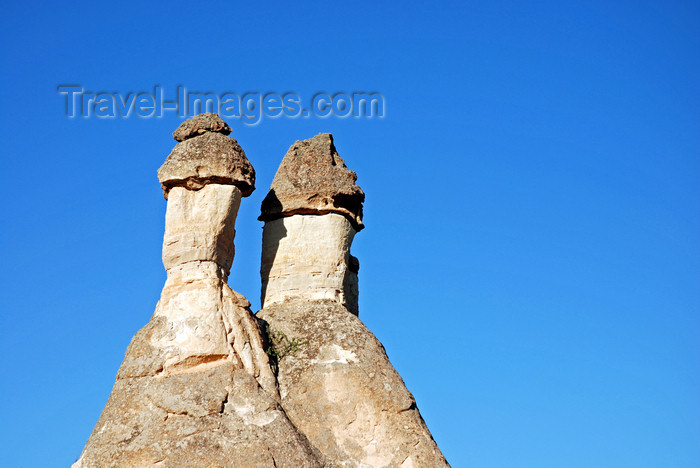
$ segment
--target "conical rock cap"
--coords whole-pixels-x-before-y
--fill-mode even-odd
[[[339,156],[333,143],[333,136],[329,133],[321,133],[310,139],[295,142],[284,157],[272,183],[270,191],[262,203],[260,220],[267,221],[296,214],[315,214],[338,213],[347,217],[357,231],[363,229],[362,212],[365,195],[361,188],[356,183],[357,177],[355,173],[347,168],[343,159]]]

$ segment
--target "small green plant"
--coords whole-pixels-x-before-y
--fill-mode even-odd
[[[279,358],[289,355],[295,355],[304,345],[308,344],[308,340],[301,340],[295,337],[290,338],[284,333],[280,331],[274,331],[268,328],[269,345],[266,351],[267,354],[274,357]]]

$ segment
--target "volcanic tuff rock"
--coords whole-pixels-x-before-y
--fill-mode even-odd
[[[272,183],[270,191],[262,203],[260,220],[267,221],[281,217],[299,214],[339,213],[347,217],[357,231],[363,229],[362,216],[362,206],[365,196],[362,190],[355,183],[357,178],[355,173],[347,168],[344,161],[338,154],[334,145],[332,134],[322,133],[313,138],[295,142],[284,157]]]
[[[390,362],[382,345],[357,317],[357,260],[349,254],[355,232],[361,225],[363,193],[355,183],[356,178],[339,157],[329,134],[321,134],[310,140],[295,143],[285,157],[262,207],[264,220],[262,264],[263,308],[257,315],[267,323],[272,336],[280,336],[299,344],[297,352],[279,356],[276,368],[282,404],[289,418],[330,461],[344,467],[441,467],[448,466],[418,411],[415,400]],[[277,198],[282,208],[275,211],[270,199]]]
[[[208,184],[214,184],[233,185],[239,188],[243,196],[251,195],[255,187],[255,172],[242,149],[236,140],[216,131],[206,131],[201,127],[196,127],[197,131],[188,133],[193,135],[177,144],[157,173],[167,200],[171,187],[181,186],[191,190],[197,190]],[[187,120],[180,128],[186,125]]]
[[[283,407],[291,421],[330,461],[344,467],[443,467],[448,466],[420,414],[413,397],[390,362],[382,345],[358,318],[334,300],[317,300],[291,299],[286,302],[268,305],[257,314],[267,322],[273,333],[281,333],[304,344],[296,353],[283,356],[278,360],[278,380]]]
[[[149,323],[136,334],[128,348],[111,395],[81,456],[73,467],[137,467],[152,466],[175,467],[322,467],[324,459],[289,420],[280,404],[277,386],[263,343],[263,335],[246,299],[226,284],[234,252],[235,221],[242,194],[238,184],[250,184],[252,168],[241,150],[232,158],[215,150],[226,137],[218,133],[204,133],[179,144],[159,172],[161,182],[168,183],[173,154],[185,161],[196,160],[202,184],[194,190],[186,184],[170,186],[163,249],[163,260],[167,273],[167,279],[155,312]],[[222,167],[226,169],[225,183],[214,177],[201,174],[217,174]]]
[[[254,317],[247,300],[226,284],[234,256],[235,221],[242,197],[254,190],[254,171],[237,142],[225,135],[231,130],[216,114],[203,114],[183,123],[174,135],[179,142],[158,173],[167,201],[162,257],[168,276],[152,319],[136,334],[128,348],[107,404],[74,468],[111,467],[417,467],[448,467],[426,426],[409,391],[389,361],[383,346],[358,318],[357,306],[359,262],[349,253],[353,237],[362,226],[363,191],[355,184],[356,177],[339,157],[329,133],[296,143],[286,155],[263,204],[262,310]]]
[[[350,253],[350,248],[355,232],[349,220],[344,216],[334,213],[323,215],[296,215],[268,221],[263,228],[263,243],[261,269],[262,283],[262,292],[261,303],[263,307],[295,298],[310,300],[332,299],[343,305],[358,316],[358,298],[357,275],[359,263]]]
[[[231,129],[225,121],[216,114],[212,113],[203,113],[185,121],[173,132],[173,138],[177,141],[183,141],[189,138],[209,132],[218,132],[228,136],[231,132]]]

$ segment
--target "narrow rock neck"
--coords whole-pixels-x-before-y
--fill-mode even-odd
[[[262,293],[261,301],[263,307],[289,299],[318,300],[332,300],[344,305],[352,314],[358,315],[357,260],[351,257],[350,248],[356,231],[345,216],[334,213],[320,215],[295,215],[266,222],[263,231],[263,242],[261,267]]]
[[[170,190],[166,213],[165,232],[163,244],[163,261],[165,269],[169,272],[176,267],[191,262],[212,262],[216,264],[223,279],[227,279],[234,257],[235,222],[241,199],[241,191],[233,185],[209,184],[198,190],[189,190],[183,187],[175,187]]]

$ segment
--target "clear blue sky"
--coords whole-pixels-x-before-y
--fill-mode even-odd
[[[104,406],[130,338],[151,316],[166,276],[160,260],[165,206],[155,172],[175,144],[170,135],[181,120],[173,114],[157,119],[66,119],[58,84],[78,84],[92,91],[148,91],[158,84],[171,93],[179,83],[200,92],[293,91],[308,97],[319,91],[378,91],[387,99],[385,119],[268,119],[253,127],[229,121],[258,174],[258,189],[242,204],[237,225],[236,256],[230,284],[259,307],[260,203],[285,152],[293,141],[332,131],[339,151],[366,192],[365,229],[355,238],[354,253],[360,260],[360,317],[384,344],[392,361],[405,380],[442,451],[454,467],[503,468],[700,467],[700,7],[692,1],[640,2],[431,2],[419,7],[411,2],[93,2],[6,2],[0,19],[2,163],[0,365],[0,464],[4,467],[65,467],[78,457]]]

